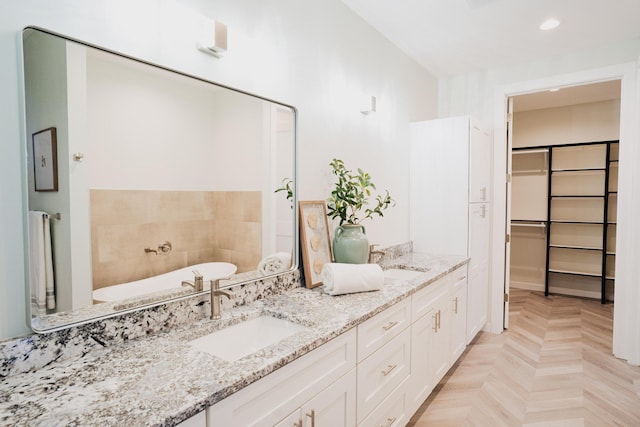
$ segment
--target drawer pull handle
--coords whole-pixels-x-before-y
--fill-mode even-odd
[[[441,310],[438,310],[437,317],[437,326],[439,330],[441,327]]]
[[[392,417],[394,418],[387,418],[387,422],[386,426],[380,426],[383,427],[388,427],[392,426],[395,421],[396,421],[396,417]]]
[[[458,314],[458,297],[455,297],[454,300],[454,313],[457,314]]]
[[[398,324],[398,322],[396,321],[392,321],[387,324],[388,325],[383,326],[383,329],[386,331],[390,330],[392,328]]]
[[[433,316],[434,322],[434,326],[432,328],[436,333],[438,330],[438,313],[435,313]]]
[[[388,365],[387,369],[380,372],[384,375],[382,376],[386,376],[392,372],[397,366],[397,364],[393,364],[395,365]]]
[[[311,427],[315,427],[315,410],[311,410],[310,413],[307,413],[306,416],[311,418]]]

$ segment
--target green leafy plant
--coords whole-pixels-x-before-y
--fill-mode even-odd
[[[282,181],[282,187],[277,188],[274,192],[275,193],[281,192],[282,191],[286,192],[286,199],[293,203],[293,180],[289,178],[285,177]]]
[[[376,203],[373,208],[365,207],[368,203],[373,190],[376,190],[375,184],[372,182],[369,174],[358,168],[356,173],[346,168],[342,160],[334,158],[330,163],[333,173],[336,177],[335,187],[327,201],[328,215],[331,219],[340,218],[340,225],[346,224],[357,225],[363,220],[377,216],[383,217],[383,211],[387,209],[391,206],[395,206],[395,202],[390,196],[389,191],[385,191],[385,195],[377,195],[375,199]]]

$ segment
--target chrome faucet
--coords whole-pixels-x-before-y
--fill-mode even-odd
[[[220,289],[220,281],[230,279],[228,277],[212,280],[211,283],[210,297],[211,303],[211,312],[210,319],[215,320],[219,320],[221,317],[221,296],[224,296],[230,299],[234,298],[234,294],[228,291]]]
[[[198,292],[203,291],[204,287],[204,284],[203,277],[197,270],[193,270],[194,276],[194,280],[193,282],[189,281],[182,281],[181,284],[183,287],[186,286],[190,286],[194,288],[194,290]]]
[[[369,246],[369,256],[368,263],[373,263],[374,255],[378,254],[381,255],[385,255],[386,253],[385,251],[379,250],[374,250],[377,245],[378,247],[378,244],[373,244]]]

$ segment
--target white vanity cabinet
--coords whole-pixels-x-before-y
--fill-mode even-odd
[[[355,376],[354,369],[356,365],[356,331],[354,327],[345,333],[208,408],[207,419],[207,427],[291,425],[312,426],[312,420],[315,426],[352,426],[356,425],[355,412]]]
[[[399,425],[406,417],[407,412],[404,403],[405,384],[410,372],[410,359],[411,337],[409,328],[411,316],[411,299],[407,298],[364,322],[358,326],[357,405],[357,416],[358,424],[362,426],[375,425]]]

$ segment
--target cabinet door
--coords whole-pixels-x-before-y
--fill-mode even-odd
[[[302,406],[301,411],[301,416],[303,421],[303,425],[309,427],[351,427],[356,425],[356,370],[352,369],[350,372],[334,383]]]
[[[469,184],[469,133],[468,116],[411,123],[410,190],[410,236],[416,252],[431,252],[467,255]]]
[[[435,386],[444,376],[449,369],[451,360],[450,355],[450,340],[451,328],[450,319],[449,298],[445,298],[436,306],[431,315],[432,324],[428,358],[428,362],[431,379],[431,383]]]
[[[489,219],[489,209],[488,204],[472,204],[470,207],[470,261],[468,265],[468,269],[467,326],[467,343],[469,343],[486,323],[488,311],[489,265],[489,232],[490,228]]]
[[[451,362],[454,363],[464,351],[466,347],[466,335],[467,295],[467,272],[466,267],[457,270],[453,273],[454,277],[454,281],[453,291],[451,299],[451,323],[452,327],[451,334]]]
[[[407,413],[410,415],[416,412],[421,405],[427,398],[433,389],[434,385],[431,380],[432,376],[429,371],[429,358],[432,329],[435,325],[435,321],[433,317],[433,309],[413,323],[411,327],[411,372],[407,389]]]
[[[490,181],[492,162],[492,147],[489,133],[481,129],[475,120],[471,120],[470,126],[469,157],[470,160],[469,165],[470,170],[469,175],[469,202],[485,202],[490,201],[491,196],[490,191],[491,185]]]
[[[301,410],[299,408],[284,419],[275,425],[274,427],[303,427],[303,423]]]

